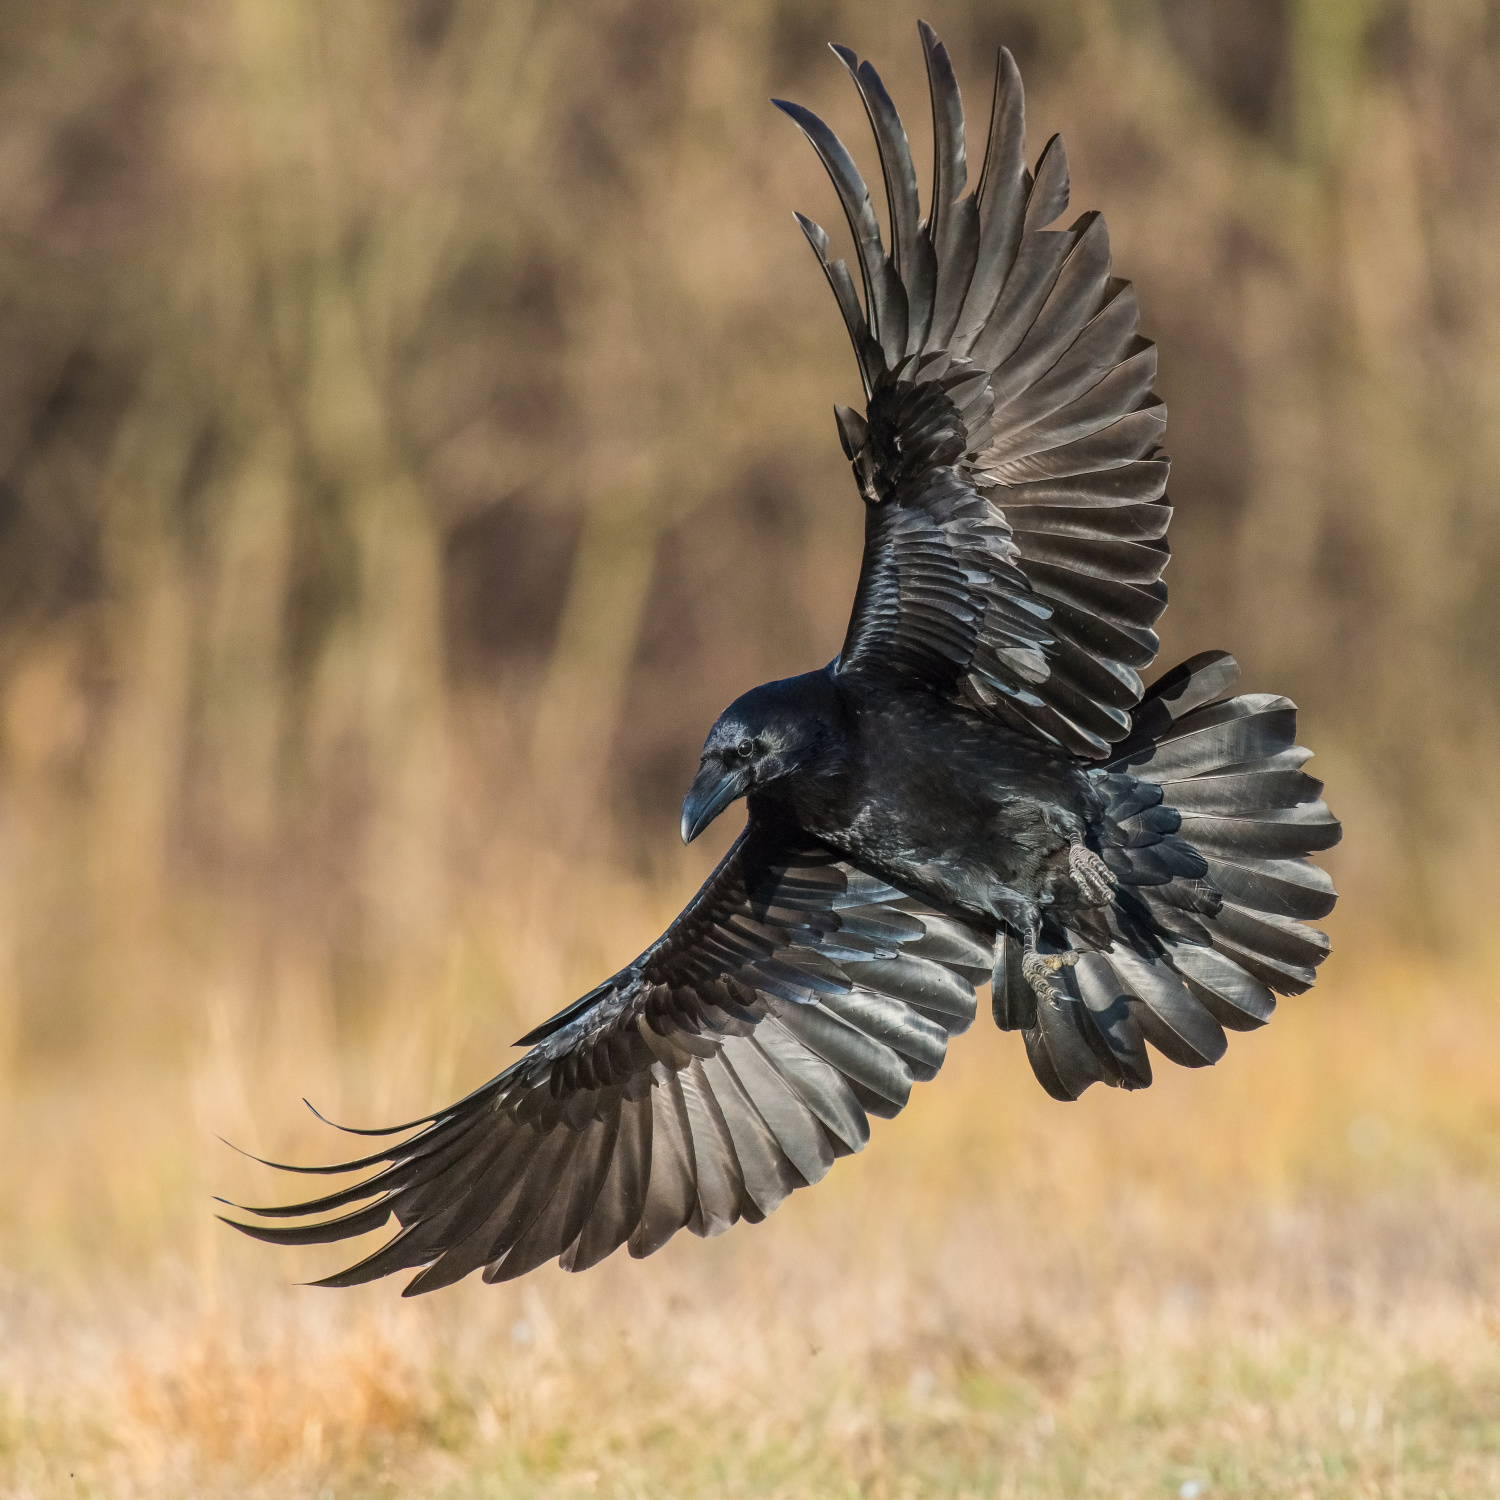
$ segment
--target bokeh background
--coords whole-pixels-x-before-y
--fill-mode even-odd
[[[290,1286],[333,1265],[240,1242],[213,1221],[210,1194],[272,1198],[285,1188],[217,1142],[312,1161],[337,1148],[297,1097],[358,1124],[417,1115],[498,1071],[511,1038],[632,957],[682,904],[734,830],[679,847],[675,811],[716,711],[754,682],[819,666],[838,648],[857,569],[861,517],[830,409],[858,395],[851,354],[792,208],[844,233],[823,169],[769,96],[794,96],[832,121],[870,171],[863,112],[825,41],[874,57],[924,159],[931,136],[914,11],[890,0],[376,0],[351,8],[309,0],[0,4],[0,1493],[8,1495],[1489,1495],[1500,1492],[1500,1000],[1494,978],[1500,788],[1500,5],[1484,0],[924,0],[982,129],[996,47],[1010,45],[1027,81],[1032,153],[1064,131],[1078,210],[1101,207],[1161,351],[1176,511],[1164,658],[1229,646],[1252,686],[1293,695],[1347,841],[1327,859],[1343,894],[1325,979],[1211,1073],[1163,1077],[1148,1096],[1046,1101],[1013,1046],[982,1022],[902,1122],[763,1227],[595,1271],[400,1303],[394,1286],[337,1296]]]

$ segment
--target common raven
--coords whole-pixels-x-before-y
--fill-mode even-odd
[[[642,956],[520,1040],[531,1050],[489,1083],[436,1115],[371,1135],[403,1137],[358,1160],[299,1172],[375,1171],[352,1186],[299,1204],[246,1210],[274,1222],[236,1226],[283,1245],[341,1241],[398,1220],[399,1232],[370,1257],[319,1284],[342,1287],[418,1267],[407,1294],[447,1285],[483,1266],[485,1281],[510,1280],[552,1258],[581,1271],[623,1245],[644,1257],[684,1227],[704,1236],[764,1215],[868,1139],[868,1115],[894,1116],[976,1014],[975,986],[990,979],[996,1024],[1020,1032],[1037,1079],[1058,1100],[1076,1099],[1094,1081],[1138,1089],[1152,1081],[1148,1045],[1185,1067],[1214,1063],[1232,1030],[1263,1025],[1279,994],[1305,991],[1330,945],[1301,919],[1323,917],[1336,901],[1330,878],[1305,857],[1341,836],[1295,741],[1295,706],[1281,696],[1231,693],[1238,668],[1224,652],[1197,655],[1142,689],[1166,595],[1165,409],[1152,390],[1157,366],[1130,283],[1114,278],[1104,220],[1095,212],[1050,230],[1069,202],[1066,156],[1058,136],[1026,170],[1022,84],[1010,52],[1001,50],[983,168],[969,195],[961,100],[946,48],[922,25],[936,141],[930,214],[921,221],[914,167],[899,116],[873,67],[840,47],[877,140],[891,224],[887,250],[865,185],[843,145],[816,115],[780,100],[825,164],[852,230],[862,294],[820,227],[799,215],[852,337],[868,409],[836,408],[838,432],[866,512],[864,560],[845,642],[824,670],[760,686],[732,703],[711,729],[681,817],[685,841],[743,796],[747,828],[687,908]]]

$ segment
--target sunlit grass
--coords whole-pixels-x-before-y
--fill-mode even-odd
[[[462,954],[415,1018],[340,1037],[312,977],[285,974],[259,1022],[246,1001],[211,997],[195,1048],[152,1066],[126,1053],[18,1089],[3,1198],[5,1279],[0,1284],[0,1492],[11,1495],[884,1496],[1488,1496],[1500,1489],[1500,1121],[1492,1080],[1500,1054],[1500,1018],[1481,962],[1434,970],[1341,937],[1325,980],[1208,1072],[1162,1068],[1151,1092],[1133,1097],[1096,1089],[1075,1107],[1052,1104],[1031,1080],[1019,1044],[982,1023],[955,1044],[945,1073],[816,1190],[796,1195],[769,1221],[703,1244],[684,1234],[646,1263],[619,1256],[580,1278],[547,1267],[515,1286],[470,1284],[410,1302],[394,1282],[340,1295],[296,1286],[342,1258],[326,1248],[288,1254],[239,1239],[212,1219],[211,1193],[274,1198],[286,1185],[213,1140],[213,1133],[309,1161],[335,1148],[329,1132],[294,1106],[303,1090],[358,1122],[421,1111],[491,1071],[532,998],[482,1009],[468,986],[525,997],[575,977],[537,931],[510,955]],[[584,894],[608,920],[599,941],[627,943],[676,896],[598,871]]]

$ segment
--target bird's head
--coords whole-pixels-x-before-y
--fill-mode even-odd
[[[722,713],[707,736],[698,772],[683,802],[681,831],[684,842],[689,843],[737,798],[784,784],[824,754],[837,729],[837,695],[827,670],[760,686],[741,696]]]

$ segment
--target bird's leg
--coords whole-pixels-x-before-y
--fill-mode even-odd
[[[1087,847],[1081,838],[1069,844],[1069,871],[1086,904],[1097,906],[1107,905],[1114,899],[1117,879],[1102,857]]]
[[[1081,818],[1063,809],[1049,808],[1044,815],[1049,826],[1068,840],[1068,863],[1069,873],[1085,905],[1100,906],[1109,904],[1114,898],[1117,879],[1102,857],[1086,846],[1085,839],[1086,828]]]
[[[1010,899],[994,901],[997,913],[1012,930],[1022,935],[1023,948],[1021,962],[1022,975],[1039,1000],[1051,1000],[1056,998],[1051,975],[1077,963],[1080,955],[1073,951],[1051,954],[1040,953],[1038,946],[1042,915],[1041,905],[1007,889],[1006,894]],[[995,983],[1000,983],[1000,965],[997,964]]]
[[[1080,955],[1073,951],[1054,954],[1042,954],[1036,949],[1037,933],[1032,931],[1027,934],[1024,945],[1021,964],[1022,972],[1033,992],[1039,1000],[1050,1000],[1056,998],[1051,976],[1063,969],[1077,964]]]

